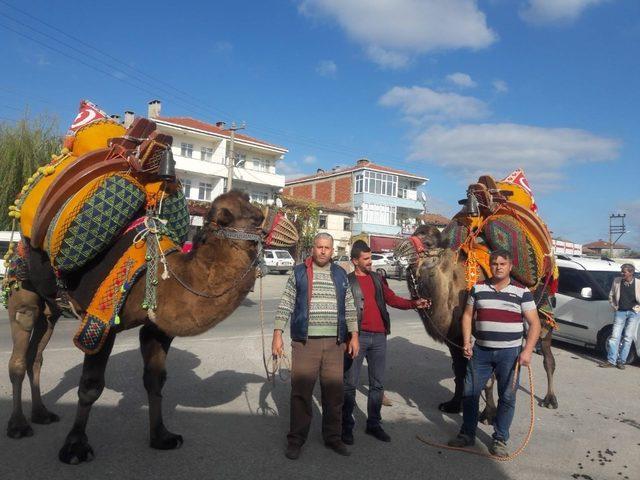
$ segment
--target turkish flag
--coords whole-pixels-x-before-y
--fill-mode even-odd
[[[107,117],[107,114],[90,101],[86,100],[81,100],[79,107],[79,112],[72,124],[70,128],[70,132],[75,132],[82,127],[90,123],[95,120],[105,118]]]
[[[503,178],[502,182],[514,184],[519,186],[523,188],[531,197],[532,204],[531,209],[532,211],[537,213],[538,208],[535,202],[531,188],[522,169],[518,169],[514,171],[504,179]]]

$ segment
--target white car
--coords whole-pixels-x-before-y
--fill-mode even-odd
[[[553,334],[554,338],[574,344],[590,347],[595,347],[602,353],[606,352],[606,342],[612,331],[614,311],[607,300],[613,279],[621,275],[620,270],[621,264],[610,261],[580,257],[558,256],[557,260],[560,276],[554,311],[556,321],[559,327]],[[640,357],[640,347],[636,331],[634,335],[635,340],[626,363],[632,363]]]
[[[264,259],[269,273],[276,271],[282,274],[285,274],[293,269],[295,262],[293,258],[287,250],[264,250]]]
[[[408,263],[406,259],[399,260],[395,258],[393,252],[377,252],[372,254],[372,269],[385,278],[390,277],[395,277],[402,279],[407,265]]]

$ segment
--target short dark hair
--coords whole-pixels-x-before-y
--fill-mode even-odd
[[[493,251],[492,251],[490,255],[490,262],[492,262],[499,257],[501,257],[509,261],[509,262],[513,262],[513,255],[508,250],[504,249],[497,249]]]
[[[371,252],[371,249],[364,240],[356,240],[352,246],[350,255],[351,259],[358,259],[363,252],[366,253]]]
[[[630,263],[626,263],[621,266],[621,271],[628,271],[632,273],[635,273],[635,265],[634,265]]]

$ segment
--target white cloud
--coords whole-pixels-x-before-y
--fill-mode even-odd
[[[451,74],[446,77],[449,82],[459,87],[464,88],[472,88],[477,86],[477,83],[467,74],[459,72]]]
[[[509,89],[509,88],[506,82],[502,80],[498,79],[497,79],[492,82],[494,89],[497,93],[507,93]]]
[[[407,66],[412,55],[436,51],[465,48],[476,49],[485,48],[497,40],[497,35],[487,26],[485,14],[479,10],[477,0],[300,0],[299,11],[305,15],[315,18],[332,18],[357,42],[364,46],[369,58],[385,68],[401,68]]]
[[[322,76],[331,78],[335,77],[337,71],[337,67],[336,63],[332,60],[321,60],[316,66],[316,73]]]
[[[588,7],[597,5],[610,0],[527,0],[526,4],[520,11],[521,18],[530,23],[535,24],[547,24],[571,22],[577,19]]]
[[[487,105],[482,101],[473,97],[460,95],[455,93],[438,92],[426,87],[414,86],[409,88],[396,86],[383,95],[379,100],[380,105],[388,107],[397,107],[408,117],[419,120],[447,120],[478,119],[487,116],[489,112]]]
[[[291,179],[308,175],[300,167],[297,162],[288,160],[286,161],[281,161],[277,163],[277,173],[286,177],[286,179]]]
[[[317,159],[315,156],[311,155],[307,155],[302,160],[304,164],[309,165],[313,164],[315,163]]]
[[[564,169],[577,163],[611,161],[617,157],[621,142],[614,139],[598,136],[584,130],[564,128],[546,128],[516,124],[504,123],[498,124],[459,125],[454,127],[432,126],[415,138],[412,147],[411,159],[431,162],[461,174],[468,180],[487,172],[498,177],[509,173],[516,168],[524,168],[535,190],[547,190],[557,187],[564,176]]]

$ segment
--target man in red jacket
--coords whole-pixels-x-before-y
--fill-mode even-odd
[[[397,296],[389,287],[385,279],[372,270],[371,250],[364,241],[358,240],[352,245],[351,260],[356,269],[348,277],[357,311],[360,350],[356,358],[345,357],[344,370],[344,401],[342,415],[342,441],[349,445],[354,444],[353,429],[355,422],[353,416],[356,389],[359,384],[360,371],[365,358],[367,359],[369,380],[366,433],[384,442],[390,442],[390,437],[381,426],[381,409],[384,390],[383,380],[386,358],[386,337],[390,332],[390,319],[386,305],[405,310],[416,308],[428,308],[430,301],[426,299],[409,300]]]

